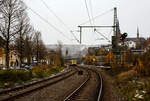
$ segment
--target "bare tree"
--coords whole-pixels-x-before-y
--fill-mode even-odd
[[[41,62],[41,60],[46,60],[47,54],[48,54],[47,49],[41,38],[41,32],[37,31],[36,30],[34,37],[34,47],[33,52],[34,50],[34,55],[36,58],[37,63]]]
[[[0,23],[1,21],[0,26],[0,32],[2,33],[0,33],[5,41],[5,46],[6,62],[6,66],[9,67],[9,48],[10,48],[9,46],[14,37],[14,35],[15,37],[17,33],[18,35],[19,30],[15,27],[17,27],[19,23],[17,17],[18,13],[20,12],[22,8],[22,3],[24,3],[20,0],[4,0],[0,6]]]
[[[19,31],[17,37],[16,44],[19,55],[20,63],[20,68],[22,66],[24,54],[22,53],[24,53],[25,45],[25,40],[26,36],[28,36],[32,31],[31,32],[32,28],[29,23],[29,19],[25,10],[27,10],[25,8],[21,10],[22,11],[17,14],[20,14],[16,17],[18,17],[18,21],[19,23],[17,27],[17,28]]]
[[[34,53],[34,47],[33,36],[33,32],[32,32],[25,37],[24,46],[24,58],[25,56],[27,60],[27,64],[30,65],[31,63],[31,59],[33,59]]]
[[[63,42],[58,41],[57,52],[61,65],[62,67],[64,65],[64,61],[62,51],[62,46],[63,48],[62,43]]]
[[[39,63],[39,44],[41,40],[41,32],[37,31],[36,30],[34,37],[34,41],[35,45],[33,46],[35,46],[34,51],[37,53],[35,54],[36,56],[37,63]]]
[[[47,49],[45,45],[42,40],[39,42],[39,59],[41,60],[45,60],[47,55],[48,54]]]

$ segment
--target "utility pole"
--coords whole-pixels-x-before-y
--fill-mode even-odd
[[[80,45],[82,42],[82,27],[81,26],[77,26],[80,28]]]
[[[113,32],[114,30],[114,36],[117,36],[117,8],[115,6],[114,11],[114,27]]]
[[[118,46],[118,29],[119,25],[117,25],[117,19],[118,21],[117,16],[117,8],[115,6],[114,11],[114,22],[113,27],[114,25],[113,30],[112,42],[113,48],[117,48]]]

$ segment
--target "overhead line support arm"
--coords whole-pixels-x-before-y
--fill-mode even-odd
[[[78,26],[80,29],[80,44],[82,43],[81,39],[82,41],[82,28],[113,28],[117,26]]]
[[[97,28],[95,27],[102,28],[112,28],[116,26],[77,26],[80,28]]]

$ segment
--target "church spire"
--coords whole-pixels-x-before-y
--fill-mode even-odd
[[[139,38],[139,28],[137,26],[137,38]]]

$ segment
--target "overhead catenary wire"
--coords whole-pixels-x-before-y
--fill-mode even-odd
[[[89,20],[89,21],[92,27],[92,23],[89,10],[88,7],[87,2],[88,1],[84,0],[85,2],[85,4],[88,16]]]
[[[111,9],[98,15],[94,17],[93,16],[93,20],[94,20],[105,15],[110,12],[114,10],[115,9]],[[91,20],[92,19],[88,20],[80,24],[81,25],[83,25],[90,22]]]
[[[90,4],[91,17],[92,19],[91,19],[92,22],[94,27],[95,26],[94,16],[93,16],[93,5],[92,5],[92,0],[89,1]],[[94,33],[96,32],[94,31],[97,28],[93,27],[93,33],[95,35]],[[97,34],[96,35],[97,35]]]
[[[92,1],[90,1],[90,11],[89,11],[88,7],[87,0],[85,0],[85,4],[88,16],[89,20],[88,20],[90,23],[92,27],[94,25],[93,14],[92,5]],[[91,10],[91,18],[90,16],[90,12]],[[92,28],[95,29],[95,28],[96,27]],[[93,24],[92,22],[93,20]],[[94,34],[94,31],[93,32]]]
[[[69,38],[67,37],[69,36],[67,36],[61,31],[56,27],[49,22],[49,21],[44,18],[39,14],[31,8],[29,7],[28,7],[30,10],[42,20],[46,23],[51,27],[54,29],[66,38],[71,41],[73,41]]]
[[[95,24],[93,13],[93,9],[92,0],[90,0],[90,6],[91,16],[91,20],[93,23],[94,26]]]
[[[44,0],[41,0],[41,1],[44,5],[49,11],[51,13],[55,16],[57,20],[67,28],[68,31],[69,29],[69,31],[73,36],[78,43],[79,41],[72,31],[71,32],[70,27],[68,27],[60,17],[58,17],[56,13],[48,6]]]
[[[59,21],[60,22],[67,28],[69,29],[69,27],[60,19],[52,9],[48,6],[44,0],[41,0],[41,1],[49,11],[51,13],[56,17]]]
[[[111,29],[108,35],[109,38],[110,36],[113,31],[113,29]]]
[[[96,32],[103,37],[109,42],[111,42],[107,37],[100,32],[99,32],[95,29],[94,31]]]

